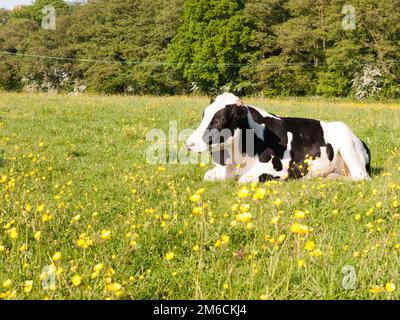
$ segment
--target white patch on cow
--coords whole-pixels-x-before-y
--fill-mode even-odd
[[[321,176],[326,176],[335,171],[335,157],[332,162],[329,159],[328,153],[327,151],[327,147],[322,147],[321,150],[321,154],[319,158],[314,160],[307,160],[307,162],[309,170],[306,176],[304,177],[309,178],[315,178]]]
[[[292,159],[291,156],[292,145],[293,137],[293,133],[289,132],[288,131],[287,136],[288,141],[287,144],[286,149],[283,156],[282,162],[283,170],[283,174],[282,178],[287,178],[289,174],[289,166]]]
[[[264,141],[264,137],[265,127],[258,123],[254,120],[251,114],[251,112],[248,112],[248,117],[247,115],[249,126],[250,128],[254,130],[255,134],[260,140]]]
[[[262,109],[254,106],[249,106],[252,108],[258,111],[264,118],[267,117],[273,118],[277,120],[281,120],[282,119],[278,117],[273,115]]]
[[[218,165],[216,167],[206,172],[204,179],[206,181],[215,181],[224,180],[228,178],[227,168],[226,166]]]
[[[332,123],[320,122],[323,129],[325,142],[331,144],[333,148],[335,157],[333,158],[338,160],[343,159],[350,173],[351,180],[371,180],[366,169],[366,166],[369,161],[368,155],[361,141],[352,131],[347,125],[342,122],[330,122]],[[339,153],[341,157],[337,157]]]

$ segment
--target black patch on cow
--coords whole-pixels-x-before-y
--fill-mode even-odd
[[[371,153],[369,148],[365,142],[361,140],[362,143],[368,155],[368,163],[366,165],[366,169],[369,175],[371,175],[372,170],[371,169]]]
[[[263,152],[259,154],[259,161],[263,163],[268,163],[272,158],[272,154],[271,150],[268,150],[268,149]]]
[[[334,158],[334,151],[332,145],[328,143],[326,146],[326,150],[329,161],[331,161],[332,162]]]
[[[278,171],[278,172],[283,170],[283,166],[281,160],[279,158],[275,157],[272,159],[272,163],[275,170]]]
[[[259,182],[264,182],[274,180],[279,180],[280,178],[281,177],[277,177],[267,174],[261,174],[263,175],[259,176]]]

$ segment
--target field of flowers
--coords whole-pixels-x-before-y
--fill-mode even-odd
[[[205,183],[202,176],[211,167],[205,164],[191,165],[174,164],[154,165],[146,163],[146,133],[153,128],[168,130],[168,121],[176,120],[179,128],[195,128],[209,99],[201,97],[140,97],[60,96],[0,94],[0,299],[400,299],[400,103],[355,103],[343,100],[305,99],[251,99],[247,101],[276,114],[345,121],[370,145],[373,156],[373,182],[354,183],[346,181],[307,180],[239,186],[235,181],[211,183]]]

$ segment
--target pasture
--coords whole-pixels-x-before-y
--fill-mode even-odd
[[[153,127],[168,131],[169,121],[176,120],[179,129],[196,127],[209,100],[204,97],[189,97],[55,96],[1,93],[0,101],[0,298],[5,299],[399,299],[400,277],[400,103],[355,103],[349,101],[317,98],[245,99],[246,104],[254,104],[279,115],[298,116],[346,122],[371,148],[373,172],[372,182],[329,181],[320,179],[279,182],[242,186],[234,182],[203,182],[204,173],[212,166],[207,164],[146,164],[146,151],[150,144],[145,136]]]

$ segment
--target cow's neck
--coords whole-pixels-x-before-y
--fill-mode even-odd
[[[257,110],[249,106],[249,111],[247,117],[247,128],[244,129],[250,129],[254,130],[254,153],[257,154],[266,150],[266,149],[270,149],[276,155],[282,158],[285,150],[285,145],[280,139],[278,133],[274,132],[268,127],[269,122],[277,122],[278,127],[281,127],[281,123],[282,119],[273,117],[265,117]],[[242,140],[242,147],[243,152],[247,153],[251,153],[251,149],[250,151],[246,144],[245,134]],[[248,155],[252,156],[251,154]]]

